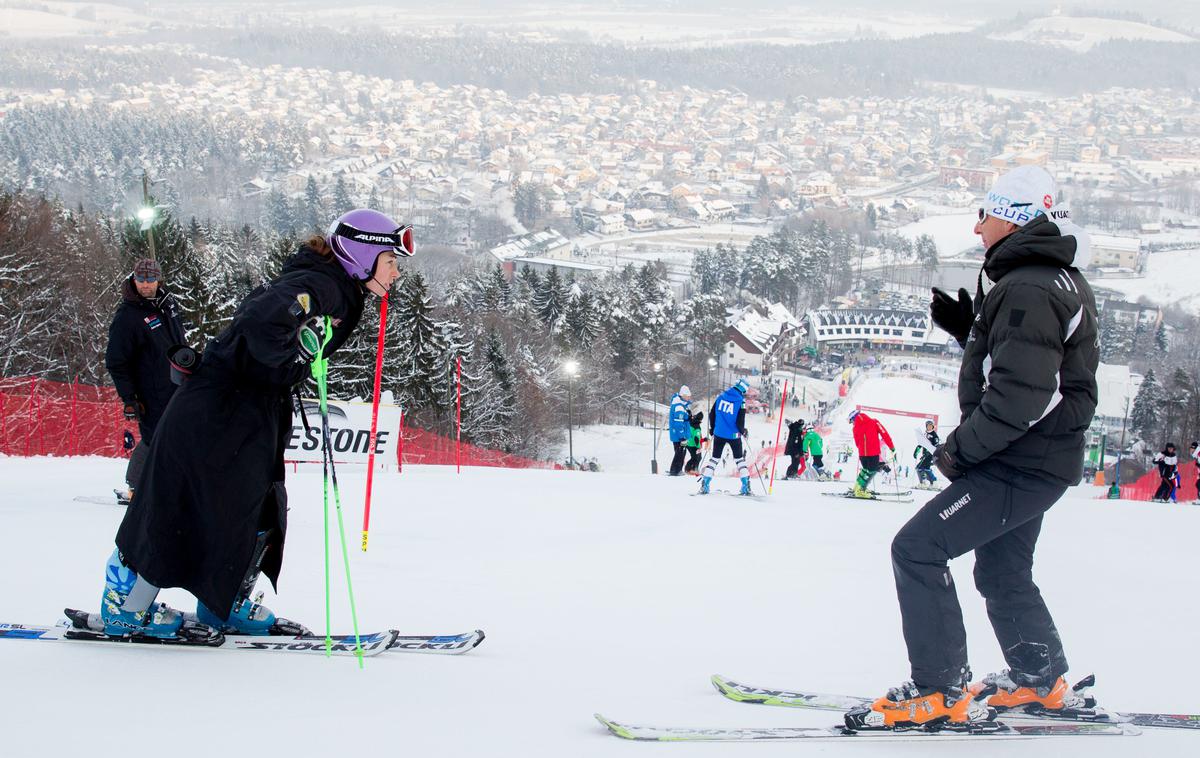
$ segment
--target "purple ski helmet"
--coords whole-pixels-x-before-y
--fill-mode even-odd
[[[383,252],[392,252],[401,257],[408,257],[415,254],[412,225],[399,225],[383,213],[369,209],[356,209],[343,214],[330,225],[326,238],[338,261],[352,278],[365,281],[371,279],[377,257]]]

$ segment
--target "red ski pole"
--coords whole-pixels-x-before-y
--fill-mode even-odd
[[[788,382],[785,378],[782,396],[779,420],[777,427],[777,434],[775,442],[775,453],[772,457],[772,466],[768,494],[772,494],[778,451],[779,441],[786,402],[788,386]]]
[[[457,376],[456,383],[456,473],[461,473],[461,357],[456,357],[456,372]]]
[[[371,423],[369,439],[368,467],[366,477],[365,499],[363,523],[361,542],[361,550],[366,553],[368,546],[369,524],[374,464],[377,439],[377,428],[381,389],[381,378],[384,350],[384,345],[388,306],[388,297],[386,293],[381,299],[380,308],[380,318],[374,381]]]

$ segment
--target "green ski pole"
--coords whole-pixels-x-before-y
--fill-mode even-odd
[[[323,487],[324,515],[324,551],[326,618],[326,655],[331,656],[332,641],[331,632],[329,545],[329,485],[332,480],[344,566],[356,645],[355,652],[360,668],[365,667],[358,626],[356,609],[344,533],[344,525],[340,500],[340,490],[337,482],[327,404],[327,386],[328,364],[323,352],[332,337],[332,326],[330,317],[326,316],[324,320],[324,341],[320,340],[315,332],[310,329],[301,330],[301,339],[307,349],[317,356],[310,368],[318,386],[319,406],[322,423],[323,461],[324,482]]]

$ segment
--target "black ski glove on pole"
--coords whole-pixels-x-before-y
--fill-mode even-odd
[[[972,299],[968,291],[964,287],[958,290],[958,300],[954,299],[947,293],[937,288],[933,288],[930,310],[934,323],[952,336],[961,346],[965,345],[969,331],[974,319],[974,315]]]

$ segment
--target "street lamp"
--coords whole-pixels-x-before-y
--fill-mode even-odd
[[[157,260],[153,231],[153,227],[157,219],[158,210],[164,206],[152,205],[149,193],[149,188],[151,184],[159,183],[164,180],[153,181],[149,179],[148,172],[144,170],[142,175],[143,205],[136,212],[136,216],[141,222],[140,231],[146,232],[149,256],[153,260]]]
[[[658,398],[658,388],[657,379],[663,369],[663,364],[660,362],[655,362],[652,366],[655,376],[655,380],[652,384],[652,395],[653,405],[652,409],[653,419],[653,445],[651,467],[652,474],[658,474],[658,468],[657,456],[658,440],[657,412]]]
[[[705,401],[711,396],[711,390],[712,374],[713,370],[717,368],[719,362],[714,358],[710,356],[707,360],[706,382]]]
[[[567,360],[563,365],[563,370],[567,377],[568,381],[568,427],[569,449],[569,461],[570,465],[574,466],[573,451],[573,426],[572,422],[573,410],[573,400],[572,395],[573,381],[578,372],[579,366],[575,360]]]

